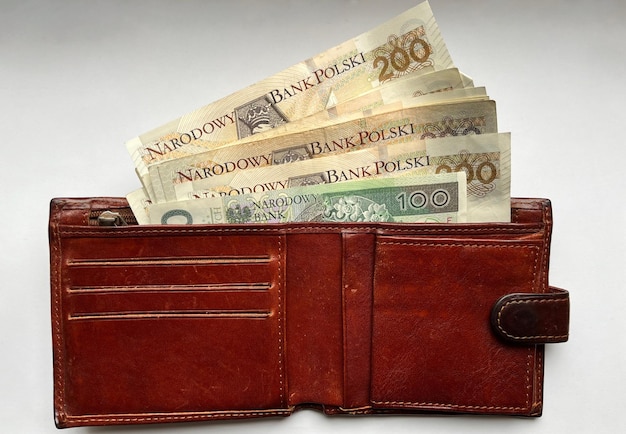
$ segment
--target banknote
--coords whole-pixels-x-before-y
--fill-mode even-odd
[[[484,87],[480,88],[466,85],[465,79],[458,69],[450,68],[421,75],[408,75],[386,83],[374,89],[342,102],[334,101],[329,101],[327,108],[306,117],[286,123],[263,132],[243,138],[229,144],[242,144],[329,125],[358,118],[363,116],[397,110],[406,107],[440,103],[447,101],[476,98],[488,98]],[[442,92],[451,92],[443,95]]]
[[[470,135],[463,138],[464,143],[460,144],[455,137],[446,137],[435,140],[427,139],[426,144],[429,161],[429,170],[434,170],[434,173],[442,173],[464,171],[467,179],[468,222],[511,222],[510,210],[511,168],[511,136],[509,132],[500,134]]]
[[[341,183],[304,186],[266,192],[208,198],[151,205],[147,208],[149,221],[154,224],[271,223],[304,222],[435,222],[457,223],[466,221],[466,185],[465,174],[457,172],[424,176],[369,179]],[[143,211],[132,209],[137,214]]]
[[[357,121],[362,118],[396,112],[405,109],[437,105],[465,102],[488,101],[489,97],[484,86],[468,88],[448,89],[415,96],[408,93],[404,96],[400,95],[390,97],[383,92],[372,92],[359,98],[343,103],[305,119],[291,124],[283,131],[277,128],[275,132],[284,134],[273,134],[273,130],[267,135],[260,135],[257,140],[249,141],[253,142],[273,137],[300,132],[312,129],[330,127],[340,123]],[[237,141],[224,146],[237,145],[246,141]],[[311,120],[318,121],[312,124]],[[399,89],[394,90],[397,94]]]
[[[238,171],[276,164],[284,164],[306,159],[316,158],[353,151],[379,145],[405,142],[421,139],[472,134],[497,133],[496,109],[494,100],[420,106],[359,118],[346,122],[258,141],[251,144],[225,146],[211,151],[158,164],[151,168],[151,175],[154,192],[153,202],[158,203],[186,198],[189,192],[211,188],[217,177],[224,177],[220,183],[224,186]]]
[[[143,225],[150,224],[149,214],[148,214],[150,206],[153,204],[151,200],[146,192],[144,188],[139,188],[127,194],[126,198],[138,224]]]
[[[377,177],[400,176],[408,172],[411,176],[463,171],[467,177],[467,222],[510,222],[510,133],[461,136],[452,136],[447,138],[419,140],[388,145],[381,145],[353,152],[321,158],[304,160],[291,164],[273,165],[239,172],[223,185],[215,185],[210,189],[190,192],[186,199],[198,199],[207,197],[256,193],[307,185],[326,184]]]
[[[461,73],[456,67],[420,75],[408,75],[386,83],[346,101],[329,101],[327,109],[317,113],[323,114],[328,110],[330,115],[359,112],[395,102],[404,102],[407,106],[411,106],[411,100],[433,94],[455,90],[475,88],[472,86],[467,86]]]
[[[130,140],[125,144],[139,176],[146,184],[147,167],[154,163],[211,149],[218,144],[224,144],[305,117],[336,103],[350,99],[384,83],[409,74],[420,74],[450,68],[453,64],[428,2],[424,2],[381,25],[352,39],[232,94],[189,113],[164,125]],[[243,58],[242,67],[250,68]]]

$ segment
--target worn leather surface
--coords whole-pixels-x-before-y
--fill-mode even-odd
[[[569,317],[564,316],[567,293],[553,290],[547,282],[552,215],[548,199],[513,199],[511,223],[438,225],[416,224],[326,224],[154,226],[90,227],[89,218],[100,210],[125,208],[124,198],[95,198],[87,199],[54,199],[51,204],[50,237],[55,420],[58,427],[185,421],[286,415],[303,406],[316,406],[329,413],[441,412],[538,416],[542,412],[544,343],[566,340]]]

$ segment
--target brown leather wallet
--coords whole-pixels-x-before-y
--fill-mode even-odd
[[[58,427],[167,422],[288,415],[302,407],[316,407],[328,414],[354,414],[436,412],[538,416],[542,413],[544,343],[567,341],[569,319],[569,293],[547,285],[552,217],[548,199],[512,199],[512,223],[466,224],[399,224],[393,223],[157,226],[134,225],[126,200],[120,198],[54,199],[51,204],[50,234],[55,421]]]

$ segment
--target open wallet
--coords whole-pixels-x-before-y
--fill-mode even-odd
[[[543,199],[512,199],[512,223],[427,224],[419,223],[308,223],[225,225],[137,225],[124,198],[52,199],[49,225],[55,421],[58,427],[193,421],[290,415],[299,408],[319,408],[328,414],[459,413],[541,416],[543,399],[544,345],[568,340],[569,292],[548,285],[548,273],[552,217],[550,201]]]

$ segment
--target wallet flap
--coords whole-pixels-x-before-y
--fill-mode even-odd
[[[561,289],[550,287],[550,292],[533,294],[525,293],[508,294],[500,298],[493,308],[491,319],[493,328],[497,335],[506,341],[521,344],[538,344],[564,342],[568,340],[569,332],[569,293]]]

